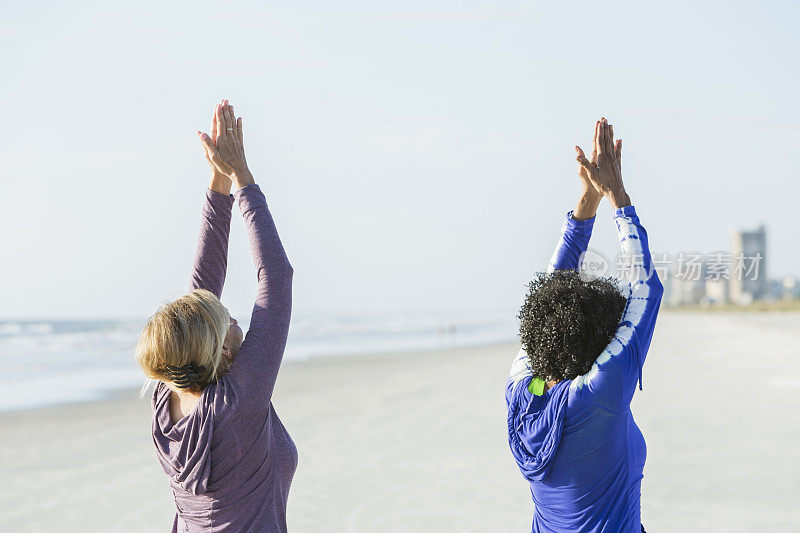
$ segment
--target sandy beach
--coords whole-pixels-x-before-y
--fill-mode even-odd
[[[527,487],[507,448],[503,388],[517,345],[507,345],[403,354],[334,357],[284,365],[274,397],[275,406],[298,446],[300,462],[291,490],[288,512],[290,530],[297,532],[529,532],[532,508]],[[643,374],[644,391],[637,391],[632,411],[646,438],[648,452],[642,496],[642,520],[648,531],[797,531],[794,507],[800,499],[800,313],[728,314],[662,312]],[[167,480],[157,464],[149,434],[149,404],[131,391],[102,402],[70,405],[1,415],[0,462],[5,489],[0,509],[0,531],[169,531],[174,509]]]

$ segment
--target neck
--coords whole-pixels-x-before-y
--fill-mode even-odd
[[[560,381],[550,380],[552,381],[547,381],[545,384],[545,390],[547,390],[555,386]]]
[[[202,390],[198,391],[182,389],[172,386],[168,385],[171,391],[181,397],[198,397],[202,394]]]

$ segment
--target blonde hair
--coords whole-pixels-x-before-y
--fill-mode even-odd
[[[230,324],[230,316],[228,311],[214,294],[205,289],[197,289],[171,302],[163,304],[149,319],[143,328],[135,350],[135,355],[137,362],[148,378],[165,382],[169,388],[199,392],[209,384],[215,382],[227,368],[222,355],[223,344]],[[191,387],[178,387],[170,375],[169,367],[182,367],[190,364],[200,368],[198,384]],[[146,383],[142,393],[148,388]]]

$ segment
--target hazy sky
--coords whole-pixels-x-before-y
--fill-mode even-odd
[[[2,132],[0,136],[0,186],[3,259],[0,268],[0,317],[27,318],[144,316],[186,291],[209,173],[195,130],[207,131],[215,102],[227,97],[243,117],[248,162],[269,203],[295,272],[295,310],[517,310],[528,277],[545,267],[565,213],[575,205],[577,181],[573,145],[589,146],[594,120],[605,114],[623,141],[623,177],[656,251],[728,249],[731,228],[768,225],[770,275],[800,273],[796,207],[799,196],[798,11],[796,2],[682,2],[344,1],[334,2],[2,2]],[[240,212],[234,207],[228,277],[223,300],[235,314],[250,313],[256,278]],[[601,207],[591,247],[612,255],[618,250],[608,207]]]

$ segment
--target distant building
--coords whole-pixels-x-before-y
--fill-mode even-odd
[[[783,298],[784,292],[783,280],[777,279],[768,279],[768,292],[767,299],[772,300],[780,300]]]
[[[707,279],[705,283],[705,301],[710,304],[727,304],[730,300],[730,295],[729,290],[731,281],[720,277],[720,279]]]
[[[782,298],[788,300],[792,300],[800,298],[800,282],[796,277],[790,276],[783,279],[782,286],[783,287]]]
[[[800,298],[800,279],[790,277],[780,280],[771,280],[767,278],[766,247],[766,228],[762,225],[753,231],[737,230],[732,233],[731,251],[721,250],[704,253],[693,251],[683,251],[673,255],[661,254],[660,262],[653,254],[653,262],[662,265],[659,275],[664,283],[666,304],[675,306],[688,305],[721,305],[729,303],[746,305],[756,300],[789,300]]]
[[[705,299],[705,266],[700,253],[678,254],[674,261],[673,267],[668,274],[669,286],[667,302],[671,305],[696,305],[702,303]]]
[[[696,280],[694,279],[685,279],[678,277],[672,277],[671,279],[668,303],[671,305],[693,305],[700,304],[703,300],[705,292],[705,283],[703,279]]]
[[[714,274],[716,264],[704,258],[698,265],[696,275],[690,275],[670,272],[667,278],[669,281],[668,285],[669,289],[665,291],[668,296],[666,301],[670,305],[714,305],[725,304],[730,301],[729,287],[731,282],[726,276]]]
[[[748,303],[752,301],[767,298],[769,294],[766,265],[766,229],[762,224],[756,231],[745,231],[739,230],[734,232],[732,237],[731,254],[730,299],[736,303]]]

